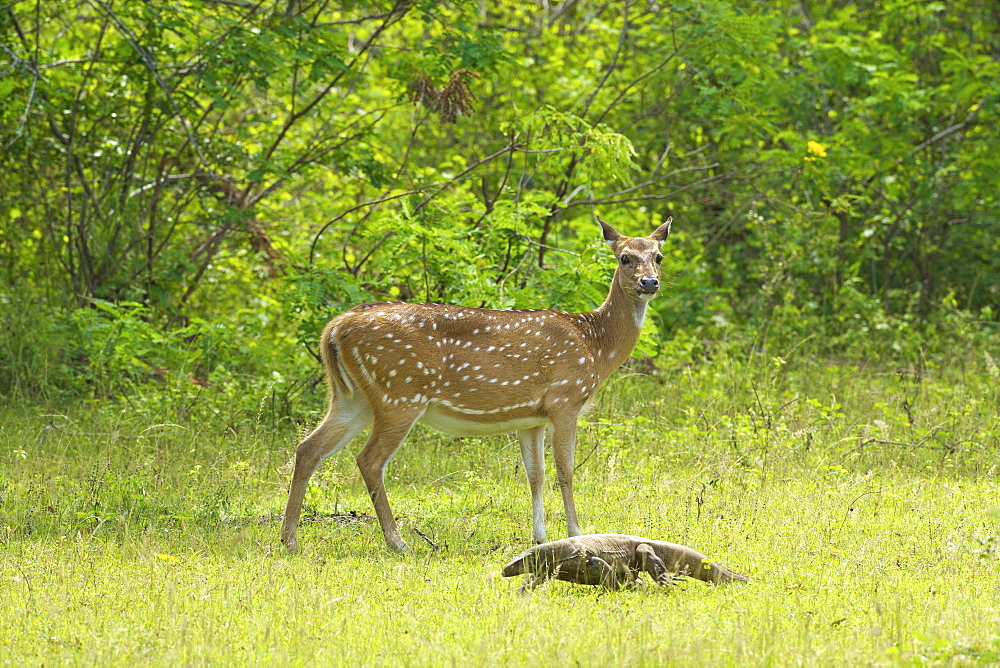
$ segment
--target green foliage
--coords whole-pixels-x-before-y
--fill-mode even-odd
[[[595,212],[628,233],[639,233],[674,215],[669,290],[653,304],[640,354],[676,349],[667,339],[729,341],[776,350],[804,346],[819,355],[916,359],[958,334],[979,340],[995,332],[1000,271],[994,175],[1000,171],[992,130],[997,124],[1000,33],[996,13],[982,3],[742,3],[681,1],[665,11],[647,5],[427,3],[351,3],[329,6],[193,2],[167,10],[150,5],[79,2],[14,3],[0,17],[0,144],[0,297],[18,337],[1,345],[0,391],[41,395],[102,385],[97,394],[136,393],[157,353],[196,373],[222,365],[267,378],[278,359],[303,361],[324,320],[357,302],[384,299],[428,300],[497,307],[592,308],[602,299],[607,270],[596,249]],[[186,348],[179,341],[219,326],[236,352],[257,345],[269,351],[263,362]],[[53,343],[62,327],[84,327],[91,339]],[[260,332],[229,320],[234,312],[267,320]],[[96,300],[124,309],[101,335],[112,314],[97,315]],[[164,351],[151,354],[155,328],[166,342]],[[118,338],[107,351],[93,347],[116,330]]]

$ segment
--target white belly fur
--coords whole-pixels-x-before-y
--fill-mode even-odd
[[[443,433],[454,436],[485,436],[512,432],[549,424],[548,418],[543,417],[529,417],[519,418],[503,421],[481,421],[472,416],[457,415],[453,412],[446,412],[433,405],[428,408],[419,421]]]

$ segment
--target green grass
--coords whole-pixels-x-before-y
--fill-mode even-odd
[[[612,593],[555,581],[524,597],[498,570],[530,542],[530,503],[514,437],[454,440],[417,428],[388,470],[389,498],[414,553],[403,557],[386,551],[353,459],[360,441],[323,465],[309,491],[299,555],[285,555],[276,538],[296,434],[258,416],[244,424],[140,420],[109,405],[64,408],[60,417],[49,407],[15,406],[0,411],[0,662],[23,664],[103,663],[478,664],[947,664],[1000,662],[1000,573],[998,449],[1000,398],[996,366],[970,353],[960,365],[883,369],[764,358],[727,359],[671,369],[654,378],[619,372],[580,429],[576,494],[584,530],[634,533],[691,545],[754,579],[750,584],[713,587],[696,582]],[[551,470],[546,500],[551,538],[566,535]]]

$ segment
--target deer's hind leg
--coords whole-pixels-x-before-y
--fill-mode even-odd
[[[289,551],[295,551],[297,547],[297,528],[303,501],[309,479],[324,459],[338,451],[371,422],[366,405],[358,399],[335,398],[332,402],[327,414],[323,420],[297,447],[293,474],[280,533],[282,542]]]
[[[424,410],[409,413],[399,409],[390,416],[379,415],[374,422],[371,434],[366,444],[356,459],[364,480],[387,544],[391,549],[405,552],[409,549],[400,534],[386,495],[384,477],[386,467]]]

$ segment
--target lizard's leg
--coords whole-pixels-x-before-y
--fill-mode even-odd
[[[524,594],[533,590],[538,586],[546,582],[554,577],[558,578],[559,570],[559,564],[548,562],[544,559],[540,558],[536,558],[531,564],[531,570],[528,571],[526,579],[519,589],[519,593]]]
[[[535,573],[528,573],[525,580],[519,588],[518,593],[523,595],[529,593],[535,589],[545,579],[536,577]]]
[[[620,588],[619,581],[613,566],[599,557],[586,555],[580,555],[557,562],[550,576],[565,581],[585,585],[602,585],[616,591]]]
[[[585,580],[585,584],[602,585],[612,590],[616,591],[620,589],[620,586],[617,575],[613,566],[599,557],[595,556],[589,556],[584,563],[583,568]]]
[[[675,581],[673,576],[666,567],[663,561],[656,555],[651,546],[644,544],[636,548],[636,553],[640,559],[640,571],[645,571],[649,573],[657,584],[664,585],[672,584]]]

